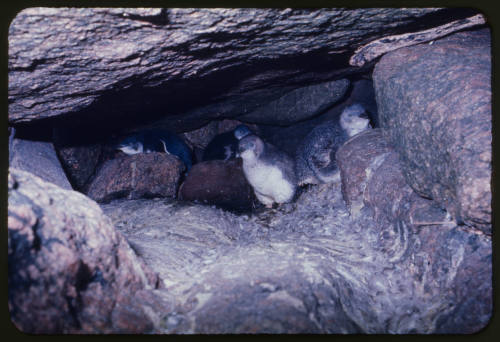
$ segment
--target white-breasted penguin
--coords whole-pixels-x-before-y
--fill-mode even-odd
[[[122,141],[117,146],[118,149],[129,155],[140,153],[161,152],[171,154],[179,158],[186,165],[186,173],[190,170],[192,163],[191,151],[185,142],[175,134],[165,129],[152,129],[148,130],[144,130],[129,136]]]
[[[257,199],[267,207],[272,207],[273,203],[284,203],[292,201],[296,191],[296,179],[293,159],[285,153],[279,150],[274,146],[265,142],[260,138],[253,134],[249,134],[239,141],[239,154],[243,161],[243,169],[245,176],[249,183],[253,188]]]

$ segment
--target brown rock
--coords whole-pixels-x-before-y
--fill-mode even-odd
[[[87,193],[89,197],[99,202],[105,202],[115,198],[126,197],[130,199],[134,199],[144,197],[175,197],[176,195],[180,175],[184,167],[181,161],[177,158],[168,154],[154,152],[156,153],[141,153],[133,155],[122,155],[117,158],[106,161],[99,170],[94,179],[90,182]]]
[[[155,288],[159,279],[136,256],[121,234],[115,230],[109,219],[102,212],[96,203],[79,193],[61,189],[29,173],[11,168],[9,173],[8,234],[8,250],[9,308],[12,321],[22,331],[28,333],[77,333],[144,332],[151,331],[152,326],[139,307],[126,304],[126,298],[132,296],[137,290]],[[125,306],[127,312],[136,312],[134,316],[126,316],[121,310]]]
[[[195,164],[179,189],[179,198],[184,200],[195,201],[207,204],[212,204],[222,208],[233,210],[247,210],[251,209],[255,198],[252,188],[248,183],[243,172],[241,158],[226,161],[220,160],[214,160],[202,162]]]
[[[460,32],[430,44],[423,44],[399,49],[384,56],[376,66],[373,74],[381,124],[388,139],[399,154],[405,177],[409,185],[417,192],[440,203],[456,220],[491,234],[491,151],[492,147],[491,98],[491,57],[489,28],[477,31]]]

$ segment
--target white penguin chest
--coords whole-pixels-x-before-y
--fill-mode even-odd
[[[279,168],[261,163],[244,162],[243,163],[243,170],[248,181],[257,193],[271,197],[275,202],[282,203],[290,200],[294,194],[294,190],[291,184],[283,177],[283,173]]]

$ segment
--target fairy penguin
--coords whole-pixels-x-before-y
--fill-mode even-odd
[[[326,183],[338,179],[339,175],[335,154],[340,146],[351,137],[371,127],[369,119],[365,109],[362,105],[356,103],[345,108],[341,114],[339,120],[329,120],[317,126],[308,134],[297,148],[295,162],[298,185]]]
[[[265,142],[260,138],[252,133],[239,140],[239,154],[243,161],[243,168],[244,174],[250,185],[251,185],[258,200],[269,208],[275,203],[281,203],[290,202],[293,198],[296,191],[296,179],[293,159],[283,152],[279,150],[274,146]]]
[[[234,130],[216,135],[209,143],[204,150],[202,159],[203,161],[220,159],[223,160],[228,160],[236,157],[238,150],[238,143],[242,138],[251,133],[250,129],[245,125],[242,124],[237,126]]]
[[[118,144],[117,149],[118,149],[129,155],[140,153],[162,152],[176,156],[183,162],[186,168],[186,173],[190,170],[192,163],[191,152],[186,143],[175,134],[167,130],[161,129],[152,129],[148,130],[144,130],[129,136]]]

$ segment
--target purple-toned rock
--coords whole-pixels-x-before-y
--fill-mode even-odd
[[[377,64],[373,74],[381,126],[385,129],[385,135],[398,153],[406,180],[413,189],[424,196],[435,200],[442,206],[458,221],[491,235],[491,155],[492,151],[491,72],[490,29],[457,33],[429,44],[423,44],[399,49],[385,55]]]
[[[220,160],[214,160],[202,162],[194,165],[179,190],[179,197],[180,199],[214,205],[222,208],[234,210],[247,210],[251,209],[255,198],[252,188],[247,181],[243,172],[241,158],[226,161]]]
[[[72,188],[60,163],[57,157],[53,144],[49,142],[39,141],[34,141],[14,138],[12,141],[12,145],[10,148],[11,154],[9,157],[9,166],[15,168],[29,172],[47,181],[57,185],[65,189],[71,190]]]
[[[80,193],[64,190],[27,172],[10,168],[8,183],[8,302],[12,321],[22,331],[28,333],[138,333],[153,331],[154,325],[139,306],[128,301],[139,290],[155,289],[159,279],[135,254],[121,234],[115,230],[109,218],[104,215],[96,203]]]
[[[153,153],[141,153],[133,155],[123,155],[105,162],[90,183],[88,187],[87,195],[91,198],[99,202],[106,202],[112,199],[124,197],[131,199],[135,199],[143,197],[176,197],[179,179],[184,167],[183,163],[177,158],[168,154],[155,152]]]

